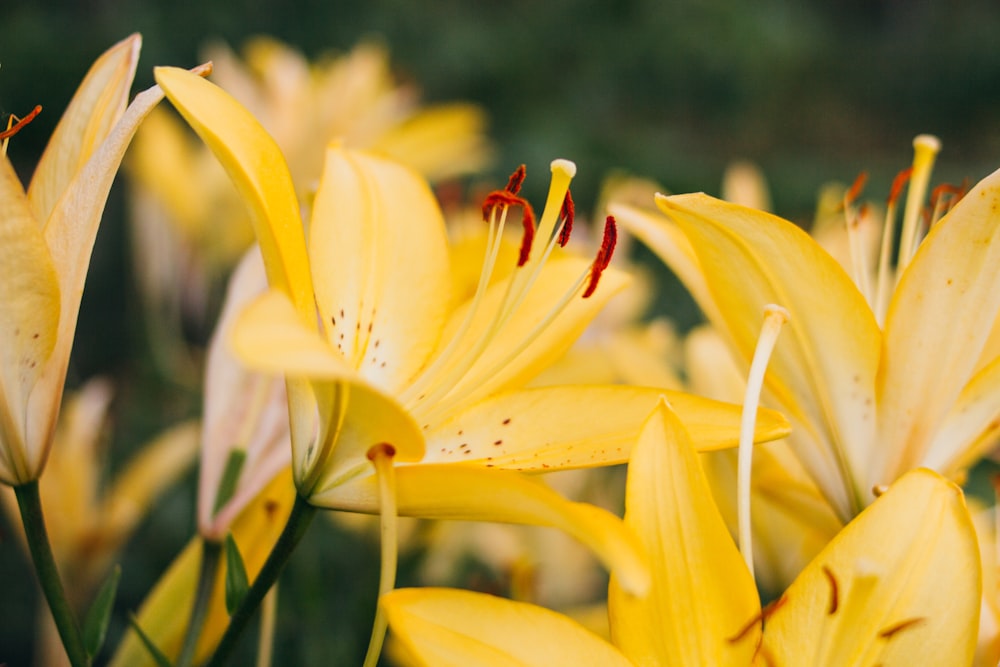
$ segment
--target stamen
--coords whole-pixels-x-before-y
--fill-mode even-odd
[[[831,569],[824,564],[821,569],[828,579],[831,587],[831,598],[827,614],[831,615],[835,614],[839,605],[839,588],[837,580]]]
[[[911,178],[904,211],[902,232],[897,260],[897,280],[911,259],[919,243],[918,224],[935,158],[941,147],[940,140],[931,135],[919,135],[913,140],[914,152]]]
[[[575,216],[575,205],[571,196],[571,192],[568,188],[562,205],[561,216],[563,221],[559,234],[558,243],[560,247],[565,247],[569,241]]]
[[[506,187],[506,191],[514,195],[517,195],[521,188],[526,176],[526,168],[524,164],[521,164],[510,176]]]
[[[373,462],[379,490],[379,497],[381,548],[381,566],[379,588],[379,598],[393,589],[395,584],[398,548],[397,527],[397,495],[395,473],[393,458],[396,453],[395,447],[388,443],[380,443],[370,448],[367,453],[367,458]],[[369,645],[363,665],[367,667],[375,667],[379,659],[387,627],[387,620],[383,607],[378,604]]]
[[[895,223],[898,200],[904,186],[910,180],[913,169],[910,167],[902,171],[894,178],[888,198],[878,261],[875,304],[873,309],[880,327],[884,321],[890,295],[890,256],[895,235]]]
[[[931,210],[931,215],[928,227],[932,227],[938,221],[952,208],[960,201],[967,191],[967,184],[963,183],[961,186],[957,186],[949,184],[941,184],[934,188],[931,193],[929,206]]]
[[[751,619],[733,636],[726,640],[730,643],[735,643],[747,636],[754,627],[765,622],[770,617],[779,609],[786,604],[788,600],[786,595],[782,595],[781,597],[762,607],[760,612]]]
[[[751,363],[744,398],[738,452],[737,489],[738,509],[738,544],[749,572],[754,575],[750,505],[751,495],[750,477],[752,465],[753,443],[756,417],[766,368],[782,326],[790,319],[790,313],[780,305],[770,304],[764,307],[764,320]]]
[[[8,139],[16,134],[34,119],[42,110],[42,105],[36,105],[33,110],[29,112],[26,116],[15,121],[16,117],[12,114],[8,121],[8,128],[0,132],[0,140],[4,140]]]
[[[864,203],[857,212],[852,212],[848,208],[845,215],[847,223],[848,241],[854,282],[870,305],[874,301],[870,286],[868,266],[865,255],[861,231],[862,224],[869,219],[869,207]]]
[[[591,270],[589,283],[581,298],[588,298],[593,294],[597,287],[601,275],[609,265],[617,242],[617,228],[615,218],[609,215],[606,219],[602,243],[593,263]]]
[[[522,223],[523,227],[523,232],[522,241],[519,252],[519,256],[517,266],[522,267],[528,262],[533,241],[535,234],[535,221],[533,212],[529,204],[525,201],[522,205],[523,209]]]
[[[885,494],[888,490],[888,486],[881,484],[874,484],[871,490],[874,497],[876,498],[880,497]]]
[[[864,188],[868,178],[868,172],[862,171],[856,178],[852,185],[844,195],[844,207],[846,211],[860,196]]]
[[[515,206],[520,206],[523,212],[522,223],[524,229],[517,267],[523,266],[528,262],[536,228],[534,211],[528,201],[517,195],[526,176],[526,167],[522,164],[512,173],[504,190],[499,190],[489,193],[484,200],[482,207],[483,220],[489,222],[494,209]]]

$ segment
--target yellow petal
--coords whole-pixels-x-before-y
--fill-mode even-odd
[[[58,278],[39,224],[33,216],[21,184],[6,155],[0,155],[0,281],[4,286],[4,294],[0,302],[0,481],[11,484],[29,481],[38,475],[28,461],[37,458],[28,454],[25,419],[28,398],[55,346],[60,304]]]
[[[850,517],[868,501],[867,465],[874,429],[874,395],[881,336],[875,318],[865,300],[842,268],[798,227],[771,214],[730,204],[701,194],[657,198],[660,208],[683,229],[694,248],[725,327],[743,359],[750,360],[756,344],[764,305],[773,303],[785,307],[792,316],[771,357],[766,383],[769,393],[797,430],[802,429],[821,445],[806,451],[801,446],[796,453],[841,516]]]
[[[886,477],[871,481],[885,483],[919,463],[938,427],[974,371],[1000,308],[1000,230],[997,224],[997,207],[1000,202],[1000,170],[980,182],[932,229],[903,274],[887,313],[883,359],[879,374],[880,448],[886,454],[874,471]]]
[[[980,562],[976,535],[960,489],[930,470],[919,469],[905,475],[848,526],[813,561],[788,590],[767,620],[761,656],[778,665],[800,664],[817,666],[864,665],[935,666],[970,665],[975,650],[980,606]]]
[[[638,598],[624,591],[617,576],[613,576],[609,594],[612,640],[634,663],[645,665],[748,665],[757,646],[759,625],[740,633],[760,612],[755,585],[716,507],[696,453],[678,418],[664,401],[654,410],[637,441],[628,470],[625,523],[639,536],[650,557],[653,586],[648,596]]]
[[[628,284],[629,278],[625,273],[610,268],[602,274],[598,290],[589,298],[573,297],[559,315],[542,331],[535,334],[537,327],[551,314],[582,275],[589,270],[590,262],[579,258],[568,257],[548,261],[518,309],[498,331],[492,332],[496,316],[507,292],[507,283],[493,284],[486,293],[462,344],[465,352],[459,351],[456,356],[462,358],[479,344],[484,336],[493,333],[494,337],[448,396],[466,405],[504,389],[521,386],[558,359],[567,351],[611,298]],[[452,331],[457,330],[466,317],[468,304],[453,313],[442,340],[450,341]]]
[[[451,464],[418,464],[397,467],[396,475],[399,515],[425,518],[499,522],[545,526],[559,528],[587,545],[631,592],[643,592],[649,585],[649,575],[644,556],[636,538],[616,517],[604,510],[587,504],[568,501],[540,481],[512,471],[488,470],[478,466]],[[327,494],[313,499],[314,503],[328,508],[371,513],[378,511],[378,494],[373,476],[368,476],[330,490]]]
[[[59,122],[37,166],[28,191],[33,212],[40,224],[45,224],[58,201],[93,153],[105,139],[121,116],[127,104],[141,46],[141,35],[133,34],[109,49],[96,60],[83,80]]]
[[[408,654],[427,667],[583,667],[589,665],[596,667],[631,667],[631,663],[612,646],[567,617],[541,607],[474,592],[448,589],[425,588],[421,589],[399,589],[382,596],[380,603],[385,608],[392,633],[404,642]]]
[[[484,466],[532,471],[599,466],[626,462],[643,424],[662,396],[666,395],[691,434],[697,448],[707,450],[736,446],[740,425],[740,407],[678,392],[667,392],[659,389],[622,386],[565,386],[539,388],[503,393],[481,402],[427,431],[428,450],[425,462],[476,462]],[[788,433],[787,423],[778,413],[761,409],[757,424],[757,441],[776,439]]]
[[[154,70],[157,82],[161,85],[170,99],[224,166],[248,205],[271,285],[286,292],[306,321],[310,321],[315,308],[303,230],[295,191],[284,159],[277,145],[247,110],[221,89],[198,76],[180,69],[160,67]]]
[[[440,336],[450,304],[450,274],[447,242],[442,214],[425,180],[403,166],[362,153],[333,148],[327,151],[326,164],[310,222],[309,251],[321,319],[330,341],[365,378],[388,392],[398,389],[424,365]]]
[[[175,560],[144,601],[137,615],[139,624],[168,657],[176,658],[180,649],[193,601],[200,562],[200,540],[193,540]],[[295,497],[290,471],[276,476],[232,525],[232,533],[238,545],[251,581],[256,577],[285,525]],[[198,646],[195,663],[205,661],[220,639],[228,623],[224,600],[225,577],[220,573],[216,580],[207,618]],[[114,667],[154,666],[154,662],[134,632],[129,631],[118,647],[110,664]]]

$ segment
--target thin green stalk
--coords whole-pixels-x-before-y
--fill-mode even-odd
[[[195,598],[181,651],[175,667],[188,667],[193,663],[195,652],[205,621],[211,599],[222,548],[219,542],[208,540],[202,540],[202,553],[199,577],[195,594]]]
[[[59,575],[46,530],[37,480],[14,487],[15,493],[31,556],[37,577],[48,604],[64,647],[72,667],[88,667],[90,662],[79,625],[65,594]]]
[[[275,545],[246,595],[230,618],[230,622],[215,652],[205,667],[220,667],[226,663],[237,644],[239,638],[246,626],[277,579],[318,510],[297,494],[287,522]]]

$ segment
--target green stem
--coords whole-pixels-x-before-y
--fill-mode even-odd
[[[242,632],[277,579],[318,510],[297,494],[290,515],[282,532],[254,582],[237,608],[230,618],[230,622],[215,652],[205,667],[220,667],[225,664],[233,651]]]
[[[199,577],[194,602],[181,651],[175,667],[189,667],[193,662],[198,641],[200,637],[211,600],[222,547],[220,543],[212,540],[202,540],[202,554]]]
[[[48,604],[64,647],[72,667],[88,667],[90,662],[79,626],[68,601],[60,578],[46,530],[37,480],[13,487],[15,493],[31,556],[37,577]]]

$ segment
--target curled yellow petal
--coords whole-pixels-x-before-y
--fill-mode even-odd
[[[386,610],[392,632],[404,643],[406,652],[417,664],[434,667],[631,667],[632,663],[607,642],[566,617],[544,608],[475,592],[446,589],[400,589],[383,596],[380,602]]]

